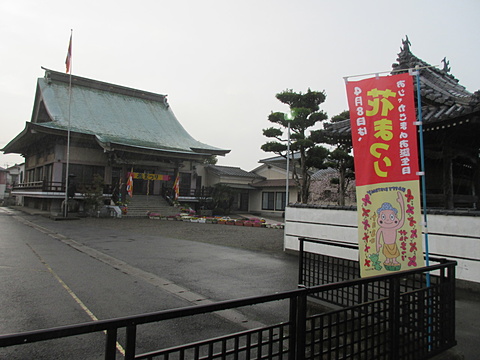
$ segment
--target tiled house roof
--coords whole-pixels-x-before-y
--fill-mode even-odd
[[[255,179],[262,179],[264,178],[260,176],[255,173],[246,171],[242,169],[239,167],[235,167],[215,165],[207,165],[206,167],[207,171],[208,171],[218,176],[222,176],[241,177]]]
[[[281,156],[277,156],[260,160],[259,159],[259,163],[265,164],[258,167],[252,171],[255,171],[265,165],[269,166],[273,166],[284,171],[286,170],[287,166],[287,162],[285,157]],[[292,172],[295,165],[296,172],[300,172],[299,159],[300,161],[300,154],[300,152],[292,153],[289,163],[290,171]],[[308,171],[309,174],[312,175],[317,171],[313,169]]]
[[[252,185],[256,188],[280,187],[286,187],[286,179],[269,179],[271,180],[266,180],[255,183]],[[293,179],[289,179],[289,187],[293,187],[297,185]]]
[[[333,175],[337,175],[338,173],[338,171],[334,169],[329,167],[330,168],[322,169],[321,169],[315,172],[312,176],[312,180],[318,180],[322,179],[327,176]]]

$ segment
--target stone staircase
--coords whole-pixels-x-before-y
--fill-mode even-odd
[[[135,195],[129,199],[128,208],[128,213],[123,216],[130,217],[147,217],[147,212],[153,212],[164,216],[175,215],[179,213],[179,209],[175,207],[169,205],[167,201],[163,197],[156,195]]]

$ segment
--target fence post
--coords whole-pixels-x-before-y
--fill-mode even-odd
[[[125,356],[125,360],[132,360],[135,358],[136,336],[136,325],[131,325],[126,327],[126,343]]]
[[[117,332],[117,328],[114,328],[106,330],[107,340],[106,338],[105,356],[105,360],[115,360],[116,356],[116,350]]]
[[[447,276],[448,290],[444,293],[446,293],[445,298],[442,299],[448,302],[447,306],[449,314],[452,316],[449,319],[449,324],[452,325],[448,327],[448,336],[447,343],[456,343],[456,325],[455,327],[456,320],[455,308],[456,290],[456,263],[453,265],[449,265],[447,268]]]
[[[289,351],[288,360],[295,360],[296,345],[297,323],[298,296],[292,296],[290,298],[289,321]]]
[[[400,285],[398,277],[391,277],[389,281],[389,319],[388,323],[390,327],[390,342],[390,347],[389,351],[390,355],[389,359],[394,360],[399,359],[399,337],[400,315]]]
[[[297,315],[296,338],[296,352],[295,350],[297,360],[304,360],[305,356],[306,340],[306,329],[307,307],[307,291],[305,287],[298,297]]]
[[[299,248],[299,268],[298,275],[299,273],[298,280],[298,284],[306,285],[307,284],[303,284],[304,272],[304,240],[303,238],[299,238],[300,243]]]

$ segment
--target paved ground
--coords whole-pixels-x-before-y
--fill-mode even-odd
[[[200,224],[176,221],[169,221],[144,218],[131,218],[125,217],[121,219],[109,218],[80,218],[70,221],[75,221],[77,228],[82,228],[84,224],[105,229],[122,229],[129,231],[134,227],[136,232],[139,236],[144,235],[162,235],[179,239],[196,241],[257,251],[276,253],[283,251],[283,230],[279,229],[244,227],[237,227],[229,225],[207,224]],[[38,210],[19,207],[11,207],[13,209],[27,213],[31,215],[40,215],[48,217],[49,213]],[[276,218],[271,216],[266,220],[270,223],[281,223],[284,221],[280,217]],[[248,215],[243,214],[241,215],[231,215],[232,218],[241,218]],[[65,220],[57,220],[58,224]]]
[[[218,246],[242,249],[259,253],[265,253],[266,257],[292,262],[292,255],[288,255],[283,252],[283,229],[250,228],[221,225],[188,223],[184,222],[143,219],[102,219],[90,218],[71,221],[52,221],[36,216],[29,216],[28,220],[42,224],[50,223],[57,233],[73,238],[79,238],[79,229],[88,228],[96,228],[96,238],[107,237],[112,230],[123,232],[129,236],[134,233],[136,238],[149,238],[160,235],[166,237],[211,244]],[[440,357],[441,359],[454,358],[477,359],[478,327],[480,320],[480,297],[478,293],[458,291],[457,296],[457,325],[456,332],[459,345],[446,357]],[[109,241],[116,241],[113,239],[105,239]]]

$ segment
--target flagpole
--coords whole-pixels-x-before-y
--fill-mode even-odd
[[[419,132],[419,137],[421,172],[422,195],[423,209],[423,216],[424,222],[423,227],[424,231],[425,251],[425,261],[427,268],[429,265],[429,239],[427,219],[426,187],[425,166],[424,146],[423,137],[423,122],[421,98],[420,75],[420,67],[417,65],[415,69],[417,93],[418,120]],[[432,312],[430,292],[428,298],[428,335],[428,347],[430,351],[432,347],[431,342],[431,334],[432,328],[431,326],[432,320],[431,316]],[[431,285],[430,271],[426,272],[426,285],[429,289]]]
[[[72,45],[73,29],[71,29],[71,33],[69,45],[66,62],[67,70],[69,73],[69,94],[68,117],[67,140],[67,152],[65,182],[65,197],[64,218],[68,217],[68,197],[69,175],[70,149],[71,125],[71,113],[72,91]]]
[[[421,99],[420,76],[420,69],[417,65],[416,70],[416,76],[417,98],[418,116],[419,136],[420,158],[420,164],[422,191],[423,213],[424,224],[425,250],[426,266],[429,267],[429,242],[428,233],[427,214],[426,191],[425,163],[424,147],[423,134],[423,125],[422,108]],[[426,277],[427,287],[430,287],[430,273],[428,272]]]

